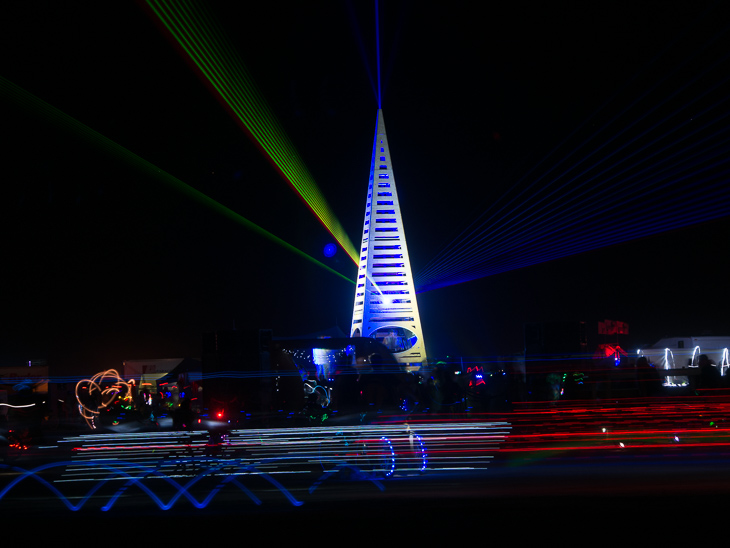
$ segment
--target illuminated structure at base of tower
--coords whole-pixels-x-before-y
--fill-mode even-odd
[[[416,366],[426,363],[426,353],[400,207],[384,123],[382,110],[378,110],[377,125],[373,150],[361,245],[352,324],[350,332],[353,337],[363,336],[377,339],[390,349],[400,363]]]

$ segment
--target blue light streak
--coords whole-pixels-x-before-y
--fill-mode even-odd
[[[26,469],[16,466],[0,465],[4,478],[13,478],[0,491],[0,503],[23,494],[23,486],[32,481],[43,486],[69,510],[75,512],[99,503],[102,511],[111,511],[122,498],[136,492],[161,510],[170,510],[185,501],[197,509],[209,507],[227,487],[238,491],[256,506],[264,503],[241,478],[263,478],[294,507],[305,503],[277,478],[295,478],[311,493],[329,483],[337,481],[368,481],[383,492],[383,481],[394,476],[413,476],[427,471],[484,469],[507,436],[511,426],[504,422],[435,422],[418,420],[418,434],[404,423],[393,423],[334,428],[322,427],[231,431],[215,457],[205,456],[207,433],[164,432],[125,434],[88,434],[62,439],[56,449],[71,450],[76,457]],[[427,445],[438,455],[433,464],[428,464]],[[69,485],[77,492],[71,495],[58,487]],[[91,487],[79,494],[78,489],[88,483]],[[46,480],[50,476],[58,477],[54,482]]]
[[[352,2],[347,1],[345,4],[348,10],[348,14],[355,34],[359,52],[362,60],[376,101],[378,101],[378,93],[375,86],[371,69],[365,49],[362,36],[353,7]]]
[[[725,28],[658,78],[654,79],[640,94],[587,138],[536,177],[537,168],[580,133],[590,119],[618,97],[618,92],[533,168],[507,193],[441,251],[416,276],[417,293],[566,256],[571,248],[559,240],[571,238],[581,241],[569,254],[578,253],[726,216],[719,211],[728,209],[728,196],[716,185],[717,176],[711,171],[725,168],[729,156],[728,123],[727,63],[730,56],[724,48],[716,47],[716,58],[704,61],[709,48],[729,29]],[[623,237],[617,237],[615,218],[606,217],[613,210],[624,216],[637,212],[634,222],[640,230],[623,228]],[[668,78],[682,74],[681,82],[672,90],[665,92]],[[553,254],[543,253],[541,247],[560,245]],[[584,236],[590,230],[597,236],[594,242],[586,242]],[[665,218],[666,211],[674,211],[676,223]],[[687,77],[682,71],[702,67]],[[705,18],[710,11],[705,11],[698,19]],[[663,218],[661,223],[653,222],[655,217]],[[593,222],[603,217],[603,225]],[[672,49],[668,45],[660,56]],[[689,214],[690,204],[694,206],[693,214]]]
[[[427,457],[426,447],[420,435],[414,433],[413,435],[414,439],[418,442],[419,446],[420,454],[422,465],[419,471],[423,472],[426,470],[428,462]]]
[[[390,440],[386,437],[382,437],[380,441],[384,441],[387,445],[390,451],[390,468],[388,472],[385,473],[386,477],[390,476],[394,473],[396,464],[395,453],[393,446]],[[386,455],[386,464],[387,462],[387,453]],[[387,463],[386,465],[387,468]]]
[[[379,17],[379,4],[378,0],[375,0],[375,16],[376,38],[376,45],[377,67],[377,81],[378,85],[377,94],[378,109],[382,109],[381,79],[380,51]]]
[[[602,229],[598,218],[595,225],[583,224],[585,233],[581,235],[571,234],[554,235],[552,239],[535,239],[532,246],[525,250],[517,257],[507,255],[487,263],[481,263],[470,269],[465,269],[450,275],[443,275],[439,278],[426,284],[421,283],[418,293],[477,279],[581,253],[688,226],[695,223],[704,222],[726,217],[730,206],[730,200],[726,191],[726,177],[730,176],[730,170],[725,170],[717,175],[718,182],[713,185],[714,192],[708,192],[703,197],[683,200],[679,197],[673,206],[647,216],[650,220],[639,226],[633,225],[631,219],[617,223],[613,229]],[[696,211],[686,209],[690,207],[696,207]],[[626,211],[627,217],[632,212]]]
[[[0,492],[0,501],[12,490],[25,480],[33,479],[48,489],[71,511],[80,511],[96,493],[109,482],[120,479],[127,480],[108,500],[100,509],[108,512],[131,485],[137,487],[162,510],[170,510],[184,496],[196,509],[206,508],[225,485],[231,484],[237,487],[256,504],[260,505],[261,501],[236,478],[243,472],[251,473],[266,480],[279,490],[293,506],[300,506],[304,503],[298,500],[279,482],[269,474],[262,472],[254,466],[226,461],[205,469],[184,485],[163,473],[155,467],[134,462],[118,461],[109,462],[101,461],[88,461],[84,465],[109,473],[104,479],[98,480],[88,492],[75,504],[57,488],[39,474],[51,469],[77,465],[78,461],[60,461],[36,467],[30,470],[1,464],[0,469],[8,469],[20,474]],[[200,501],[190,491],[200,480],[226,469],[233,468],[232,472],[224,476],[220,482]],[[165,503],[145,482],[149,477],[164,481],[167,485],[174,488],[177,492]]]
[[[587,245],[574,246],[575,252],[581,252],[676,228],[725,216],[728,199],[723,180],[707,186],[705,195],[689,198],[680,190],[674,190],[675,197],[656,206],[657,211],[641,202],[642,198],[650,199],[655,190],[637,193],[635,201],[621,210],[622,216],[630,216],[636,210],[637,217],[633,218],[627,223],[631,230],[625,233],[632,237],[603,240],[617,230],[605,227],[606,214],[622,205],[618,202],[610,203],[581,218],[554,221],[551,232],[527,232],[517,235],[490,249],[474,253],[473,259],[440,271],[438,275],[442,280],[468,273],[470,268],[483,266],[490,260],[489,266],[493,270],[500,261],[513,261],[509,269],[518,268],[520,263],[505,254],[519,250],[525,266],[566,256],[558,247],[551,247],[542,255],[534,255],[547,246],[557,245],[563,241],[581,242],[586,240],[586,231],[590,228]],[[726,160],[707,165],[700,171],[690,174],[695,176],[702,172],[721,166]],[[666,190],[682,177],[659,187]],[[670,216],[674,222],[664,223],[655,222]],[[420,287],[432,285],[420,278]],[[568,227],[576,227],[576,233],[565,232]],[[614,227],[620,226],[621,222],[612,221]],[[562,238],[556,239],[558,234],[563,234]],[[594,219],[595,225],[587,224]],[[636,218],[647,218],[637,222]],[[724,155],[725,151],[721,151],[718,156]],[[706,182],[712,180],[708,178],[701,181]],[[537,261],[536,256],[543,256]],[[524,246],[528,246],[523,250],[519,249]]]
[[[356,481],[365,481],[370,482],[374,485],[381,491],[385,490],[383,483],[377,479],[371,474],[366,473],[356,466],[342,462],[338,462],[333,469],[322,474],[312,485],[309,490],[310,495],[324,482],[332,478],[338,478],[344,471],[348,470],[352,473],[350,477]]]
[[[722,182],[717,183],[718,174],[698,180],[702,174],[724,166],[728,163],[727,150],[730,139],[716,140],[730,129],[726,127],[684,149],[683,156],[671,155],[670,145],[657,151],[669,155],[660,161],[637,171],[640,161],[609,177],[607,181],[623,176],[623,186],[582,192],[583,200],[575,204],[562,206],[556,201],[546,206],[552,209],[524,225],[524,220],[534,217],[534,213],[502,230],[505,235],[497,242],[484,236],[473,240],[470,247],[453,256],[449,263],[437,269],[432,265],[430,272],[421,273],[418,278],[419,291],[450,285],[448,279],[460,281],[476,279],[470,269],[474,267],[485,267],[488,261],[491,269],[500,257],[507,259],[521,247],[526,246],[520,253],[528,256],[549,243],[549,238],[560,232],[577,240],[584,239],[588,221],[593,219],[599,221],[590,230],[597,235],[596,242],[611,231],[607,227],[615,226],[616,220],[606,223],[606,214],[612,210],[621,210],[622,216],[630,216],[635,209],[637,216],[630,221],[635,227],[635,237],[640,237],[725,216],[721,211],[728,205],[728,194],[724,190]],[[676,218],[677,222],[663,229],[654,223],[655,218],[666,216],[666,212],[684,210]],[[576,249],[578,252],[598,248],[602,245],[590,245]],[[699,129],[695,133],[728,116],[727,113]],[[563,204],[570,204],[575,198],[563,197]],[[565,253],[557,253],[546,260],[562,257]],[[690,155],[686,152],[695,148],[700,151]],[[576,227],[574,233],[566,232],[569,227]],[[631,200],[622,200],[631,191]],[[458,260],[469,251],[468,259]],[[529,260],[525,264],[535,264],[539,261]],[[692,188],[695,192],[688,195],[687,188]],[[626,241],[632,238],[625,238],[611,243]],[[515,263],[508,269],[520,267]],[[671,145],[688,138],[684,137]]]

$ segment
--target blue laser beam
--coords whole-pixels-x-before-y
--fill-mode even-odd
[[[672,146],[674,155],[684,155],[685,165],[673,164],[680,170],[687,170],[691,162],[687,154],[696,144],[677,151],[675,147],[728,116],[726,110],[715,116],[701,128],[663,145],[671,134],[696,125],[696,121],[727,102],[724,97],[646,143],[646,139],[672,120],[714,93],[727,83],[727,77],[686,101],[681,107],[651,123],[649,127],[621,142],[639,122],[647,121],[671,100],[677,99],[710,74],[722,67],[729,57],[727,53],[690,79],[683,78],[683,83],[669,95],[665,94],[638,117],[634,118],[592,150],[534,192],[533,188],[612,125],[617,123],[633,109],[646,100],[670,77],[706,51],[730,28],[726,26],[678,64],[588,138],[516,195],[504,202],[485,211],[481,218],[496,208],[495,212],[485,220],[472,223],[430,261],[416,277],[419,290],[433,285],[438,278],[451,276],[477,266],[481,262],[506,251],[512,245],[521,245],[543,234],[566,228],[562,216],[583,220],[594,217],[609,208],[624,206],[629,202],[627,192],[640,196],[641,179],[630,171],[647,172],[660,167],[672,175],[664,165],[668,159],[658,159],[653,165],[648,162],[662,154],[670,154]],[[644,178],[642,182],[653,185],[653,192],[657,193],[667,188],[659,179]],[[513,210],[507,209],[523,196],[528,196],[527,203]],[[621,174],[628,174],[622,184],[609,188],[610,181],[618,179]],[[685,215],[688,224],[705,220],[698,215],[694,220]],[[668,200],[660,200],[656,207],[671,206]],[[516,187],[534,172],[534,168],[518,181]],[[700,140],[707,141],[726,130],[722,129],[711,136]],[[701,168],[693,172],[696,177],[706,170]],[[566,139],[547,156],[552,155],[565,143]],[[591,165],[587,164],[599,154],[601,158]],[[693,24],[709,14],[707,9]],[[676,39],[660,53],[665,54]],[[626,185],[626,181],[632,181],[633,186]],[[587,186],[593,182],[599,186]],[[718,166],[714,163],[708,169]]]
[[[462,249],[454,253],[450,263],[438,265],[431,264],[431,268],[418,275],[419,280],[433,277],[455,267],[463,269],[468,264],[477,262],[486,248],[486,243],[493,242],[492,252],[511,243],[509,234],[519,232],[523,234],[528,233],[528,227],[536,231],[541,219],[544,226],[554,224],[571,212],[575,214],[593,211],[604,212],[611,203],[604,197],[599,202],[598,198],[612,189],[597,190],[593,187],[581,193],[576,192],[598,178],[604,176],[624,163],[665,139],[668,135],[677,131],[691,122],[687,121],[667,132],[605,169],[595,173],[575,187],[577,176],[550,192],[538,202],[528,205],[525,210],[515,214],[513,222],[503,226],[489,234],[482,233],[462,245]],[[726,113],[714,117],[702,127],[668,144],[648,156],[640,156],[637,161],[599,183],[604,186],[612,179],[616,179],[620,174],[636,168],[653,157],[666,152],[683,141],[727,117]],[[614,200],[625,199],[627,191],[631,189],[631,185],[626,185],[626,181],[633,179],[635,174],[623,180],[624,185],[615,187],[612,194]],[[632,144],[658,127],[657,123],[612,153],[611,156]],[[728,98],[724,98],[699,113],[699,117],[724,104]],[[646,167],[642,171],[653,169],[672,158],[668,157]],[[725,128],[702,140],[707,141],[723,133]],[[582,171],[579,176],[588,175],[594,167]],[[558,192],[567,188],[568,195],[557,196]],[[683,153],[699,145],[695,144],[687,147],[681,151]],[[497,244],[498,236],[503,238],[502,244]],[[675,116],[676,112],[667,117],[663,121]],[[553,196],[551,203],[544,201]],[[572,204],[581,196],[583,200]],[[662,187],[655,187],[654,192],[658,191]],[[709,94],[711,89],[699,97]],[[459,260],[467,254],[469,258]],[[632,186],[638,186],[636,181]],[[526,215],[531,210],[535,211]]]
[[[674,167],[687,163],[689,159],[683,158],[660,170],[656,168],[663,163],[671,162],[676,156],[668,156],[663,160],[636,172],[635,168],[640,163],[634,164],[615,174],[610,178],[618,178],[630,170],[635,172],[623,180],[638,179],[630,186],[612,187],[597,191],[585,190],[581,195],[586,198],[577,205],[561,206],[561,217],[549,213],[539,217],[545,219],[540,227],[528,231],[527,227],[537,221],[511,228],[512,236],[506,235],[498,242],[494,241],[489,248],[483,245],[474,252],[469,259],[461,262],[453,261],[450,268],[447,264],[436,273],[432,272],[419,277],[419,282],[466,268],[502,253],[505,249],[513,248],[520,243],[532,239],[542,231],[553,230],[570,225],[581,226],[591,217],[604,216],[607,212],[620,206],[629,207],[632,203],[648,197],[660,191],[664,192],[663,199],[651,207],[641,204],[648,216],[653,208],[664,208],[670,203],[666,193],[679,179],[671,180],[662,184],[651,183],[652,177],[637,178],[639,175],[650,172],[655,180],[660,180],[657,176]],[[699,152],[688,158],[696,160],[689,166],[699,168],[689,174],[694,177],[704,172],[725,164],[728,140],[716,141],[716,138],[730,129],[726,127],[685,149],[700,148]],[[625,192],[632,186],[639,188],[630,202],[625,201]],[[675,199],[687,202],[682,188],[673,190],[680,195]],[[710,160],[719,157],[724,159],[710,164]],[[706,154],[713,149],[720,149],[711,154]],[[668,146],[655,153],[665,152]],[[612,197],[607,197],[608,191],[612,191]],[[570,212],[574,213],[573,218],[566,215]],[[566,203],[570,203],[571,199],[562,199]],[[577,209],[579,204],[583,204],[583,208]],[[689,137],[686,136],[672,144]],[[709,146],[707,142],[716,142]],[[712,124],[706,124],[702,129]],[[726,113],[721,119],[730,114]]]
[[[379,103],[378,97],[379,97],[373,77],[373,72],[370,66],[363,41],[362,33],[358,24],[353,5],[351,0],[347,0],[346,4],[351,25],[355,36],[358,49],[366,71],[375,100]]]
[[[651,217],[651,221],[638,226],[633,226],[628,221],[610,230],[605,230],[598,236],[588,234],[581,239],[572,234],[566,235],[559,239],[545,240],[533,246],[525,253],[518,258],[504,257],[501,263],[498,259],[486,265],[482,264],[473,269],[442,277],[419,286],[418,291],[420,293],[485,277],[585,252],[655,234],[685,227],[689,224],[718,219],[726,216],[730,203],[726,190],[726,177],[730,175],[730,169],[717,175],[716,191],[708,197],[713,198],[701,213],[701,218],[697,217],[697,212],[686,211],[687,205],[686,200],[679,199],[673,208],[667,208],[664,214]],[[592,226],[587,226],[585,232],[590,233]],[[546,251],[540,251],[546,247]]]
[[[377,86],[378,84],[377,95],[378,109],[382,109],[381,77],[380,52],[380,42],[379,19],[379,1],[375,0],[375,17],[376,39],[377,72]]]

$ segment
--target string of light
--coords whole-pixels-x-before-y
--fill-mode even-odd
[[[305,259],[335,275],[351,283],[355,282],[239,214],[127,149],[23,89],[0,75],[0,94],[32,113],[77,135],[93,146],[108,153],[120,161],[162,182],[217,213],[252,231],[262,237]]]
[[[727,104],[729,97],[727,70],[730,57],[721,47],[719,39],[727,34],[724,28],[659,79],[651,82],[648,89],[586,139],[541,173],[530,172],[517,185],[439,252],[415,277],[419,291],[425,291],[628,241],[726,216],[730,200],[725,181],[730,146]],[[683,79],[672,92],[660,95],[670,77],[680,75],[680,69],[696,71],[691,77]],[[700,55],[716,56],[695,70]],[[550,153],[558,154],[560,146]]]
[[[199,70],[202,75],[229,108],[246,132],[258,143],[277,169],[357,265],[359,257],[354,246],[328,204],[304,162],[245,68],[238,54],[210,14],[194,2],[157,0],[147,0],[148,5]]]

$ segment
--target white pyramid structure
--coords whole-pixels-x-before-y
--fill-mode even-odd
[[[352,337],[364,336],[377,339],[390,349],[399,362],[415,368],[426,363],[426,352],[401,213],[395,178],[385,128],[382,110],[378,110],[376,131],[372,157],[356,287],[351,332]]]

